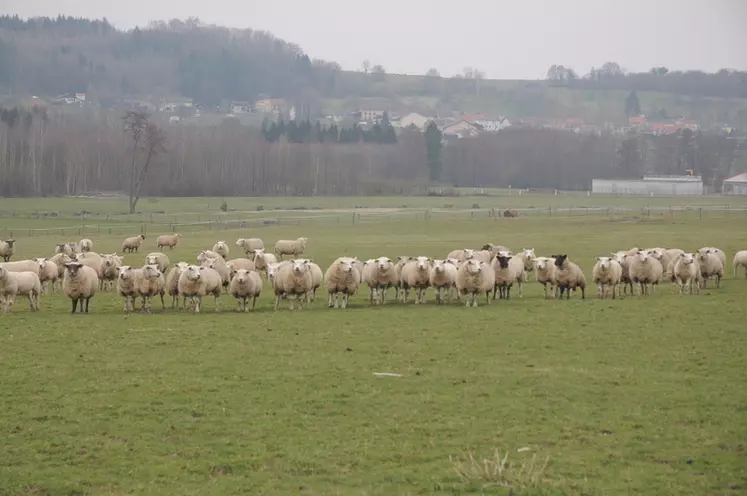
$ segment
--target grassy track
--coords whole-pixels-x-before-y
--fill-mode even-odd
[[[20,299],[12,315],[0,316],[0,426],[4,441],[0,454],[0,494],[328,494],[351,495],[434,494],[509,494],[492,479],[475,473],[466,480],[458,476],[452,459],[489,458],[497,448],[516,461],[550,458],[536,485],[510,471],[519,494],[740,494],[747,490],[747,357],[746,308],[747,280],[733,277],[729,266],[723,288],[692,297],[674,295],[667,284],[650,297],[598,302],[590,288],[587,301],[543,301],[540,285],[530,283],[523,298],[470,309],[457,304],[435,307],[432,296],[425,307],[396,305],[370,309],[361,291],[347,311],[327,309],[324,295],[302,312],[272,311],[269,291],[265,290],[255,314],[234,314],[231,298],[222,297],[225,311],[216,316],[208,299],[204,314],[124,315],[121,300],[106,292],[94,297],[89,316],[70,315],[70,301],[58,294],[42,297],[42,313],[30,314]],[[643,218],[625,223],[590,215],[582,217],[413,221],[409,219],[367,224],[274,225],[257,231],[190,232],[169,257],[188,260],[217,240],[259,234],[269,246],[278,238],[309,236],[308,254],[324,267],[338,255],[444,255],[451,249],[499,242],[515,249],[534,247],[538,254],[568,253],[590,277],[594,256],[634,245],[696,248],[707,244],[723,248],[729,257],[747,245],[742,218],[682,219]],[[18,258],[49,255],[57,238],[18,236]],[[360,204],[368,199],[314,199],[305,202],[330,208]],[[94,237],[98,252],[118,251],[121,235]],[[49,210],[73,212],[81,205],[48,200]],[[153,244],[151,236],[139,255],[126,255],[126,262],[138,266]],[[188,211],[184,200],[158,200],[178,212]],[[0,211],[19,206],[23,201],[1,200]],[[378,377],[373,372],[394,372],[403,377]],[[427,199],[390,199],[403,205]],[[260,200],[267,205],[302,200]]]

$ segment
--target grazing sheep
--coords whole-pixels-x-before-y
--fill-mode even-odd
[[[39,265],[39,270],[38,274],[41,285],[41,292],[44,292],[45,283],[47,283],[47,291],[51,293],[55,288],[55,284],[61,275],[57,264],[46,258],[36,258],[35,260]]]
[[[399,282],[399,278],[393,262],[389,257],[378,257],[373,263],[368,284],[372,291],[372,301],[376,304],[385,305],[387,292],[391,287],[396,287]]]
[[[543,285],[545,299],[551,298],[555,298],[555,287],[557,283],[557,270],[553,258],[545,257],[538,257],[534,260],[536,280]],[[549,286],[549,294],[548,291],[548,284]]]
[[[228,255],[230,250],[228,244],[224,241],[218,241],[212,246],[212,251],[218,253],[222,258],[226,259]]]
[[[304,237],[300,237],[295,240],[278,240],[274,246],[274,253],[280,257],[280,261],[284,255],[300,256],[305,250],[308,238]]]
[[[675,265],[672,272],[675,282],[679,285],[680,294],[684,294],[686,286],[688,288],[689,294],[693,295],[693,286],[700,295],[700,281],[701,277],[697,254],[691,253],[683,253],[671,262]]]
[[[312,286],[312,277],[308,260],[302,259],[290,260],[290,264],[280,265],[274,281],[274,290],[276,298],[274,308],[277,312],[280,300],[285,295],[290,301],[290,309],[294,310],[294,301],[290,298],[295,295],[295,299],[299,304],[302,309],[307,295],[311,290]]]
[[[556,282],[559,293],[559,298],[563,300],[563,293],[566,292],[566,299],[570,300],[571,291],[575,291],[579,287],[582,293],[582,299],[585,299],[585,292],[586,282],[584,274],[578,265],[568,260],[567,255],[554,255],[556,270]]]
[[[495,300],[497,292],[500,299],[510,299],[510,290],[513,284],[517,279],[517,275],[510,262],[515,258],[503,252],[499,252],[495,257],[491,263],[494,274],[493,301]]]
[[[171,309],[175,308],[178,309],[178,299],[180,295],[178,289],[178,283],[181,273],[186,270],[190,265],[185,262],[177,262],[168,273],[166,277],[166,290],[169,295],[172,296],[172,302]],[[186,308],[186,296],[183,299],[183,308]]]
[[[123,265],[123,258],[114,253],[112,254],[104,254],[103,256],[101,272],[101,289],[108,289],[112,288],[119,275],[118,268]]]
[[[38,276],[39,270],[39,263],[35,260],[23,260],[19,261],[0,263],[0,267],[2,267],[11,272],[35,272]]]
[[[202,299],[204,296],[213,295],[215,299],[215,311],[220,312],[220,303],[219,299],[221,294],[222,280],[221,276],[214,269],[203,266],[190,265],[181,272],[178,281],[178,291],[180,295],[186,298],[190,298],[192,302],[192,309],[194,313],[199,313],[201,309]]]
[[[503,217],[508,218],[515,218],[519,215],[517,211],[512,209],[508,209],[503,212]]]
[[[239,238],[236,242],[236,246],[242,248],[246,254],[251,254],[257,249],[264,249],[263,241],[259,238]]]
[[[17,295],[24,295],[28,297],[31,312],[39,311],[39,297],[41,290],[41,284],[38,275],[34,272],[11,272],[4,268],[0,267],[0,310],[7,313],[11,311]]]
[[[152,252],[147,255],[145,259],[145,265],[156,265],[159,271],[166,274],[166,270],[170,264],[170,260],[168,256],[164,253],[160,252]]]
[[[427,290],[430,285],[430,272],[432,265],[432,261],[429,257],[421,256],[416,257],[410,257],[402,269],[400,276],[401,283],[404,294],[403,302],[406,304],[409,298],[410,290],[414,288],[416,292],[415,304],[425,304]]]
[[[472,257],[474,249],[460,249],[454,250],[449,253],[446,258],[449,259],[457,259],[460,263]]]
[[[238,305],[237,311],[249,312],[248,299],[252,298],[252,312],[255,308],[257,299],[260,295],[263,287],[263,282],[258,272],[252,270],[240,269],[236,269],[232,274],[230,285],[230,292],[237,301]]]
[[[8,262],[14,253],[15,241],[14,239],[8,239],[4,241],[0,241],[0,257],[2,257],[4,262]]]
[[[93,247],[94,245],[92,240],[86,238],[82,239],[78,242],[78,244],[79,248],[82,253],[93,251]]]
[[[225,291],[228,292],[228,287],[230,283],[231,278],[230,271],[223,258],[219,256],[216,258],[209,258],[202,262],[201,266],[210,268],[216,271],[220,276],[222,281],[222,285]]]
[[[145,265],[141,270],[140,277],[136,278],[136,288],[137,294],[141,299],[141,312],[151,313],[151,308],[150,299],[159,294],[162,305],[162,311],[165,312],[165,304],[164,300],[165,288],[165,279],[162,273],[156,265]]]
[[[168,235],[161,235],[157,237],[156,244],[160,251],[163,251],[163,248],[167,246],[172,250],[178,243],[180,238],[182,234],[176,233]]]
[[[490,304],[490,291],[494,289],[495,283],[495,276],[493,268],[489,265],[479,260],[473,259],[469,259],[461,263],[458,269],[456,283],[458,292],[466,297],[466,307],[478,307],[478,295],[485,293],[487,304]]]
[[[134,268],[130,266],[123,265],[116,268],[118,274],[117,279],[117,294],[125,299],[125,312],[130,312],[134,311],[135,301],[138,295],[138,284],[137,280],[142,277],[142,269]]]
[[[246,258],[235,258],[237,259],[232,259],[226,262],[229,272],[233,272],[235,270],[243,269],[249,271],[255,271],[256,269],[255,263],[253,261]]]
[[[649,294],[648,285],[651,284],[651,293],[653,293],[661,278],[663,272],[663,268],[661,262],[651,256],[647,250],[639,250],[636,255],[625,257],[630,259],[629,269],[629,276],[632,283],[640,285],[641,296]]]
[[[99,281],[97,273],[93,268],[78,262],[71,262],[65,265],[66,270],[63,279],[63,291],[72,301],[72,313],[75,313],[80,302],[80,312],[88,313],[90,300],[95,294],[99,286]]]
[[[340,308],[339,295],[342,295],[341,308],[347,308],[349,298],[357,292],[361,279],[359,272],[355,264],[356,259],[345,257],[340,257],[332,263],[325,273],[324,278],[327,288],[329,301],[328,302],[328,307],[333,307],[333,295],[334,297],[334,308]]]
[[[439,306],[443,302],[444,298],[444,290],[449,301],[451,300],[451,296],[452,291],[455,287],[457,274],[457,267],[451,258],[446,260],[432,260],[432,266],[429,275],[429,284],[434,287],[436,302]]]
[[[268,264],[276,263],[278,262],[277,258],[274,254],[266,253],[264,249],[255,249],[254,254],[253,261],[255,264],[256,270],[261,271],[267,271]]]
[[[737,278],[737,271],[740,266],[745,269],[745,278],[747,278],[747,250],[743,250],[736,253],[734,257],[733,264],[733,269],[734,277]]]
[[[597,294],[600,299],[605,299],[607,296],[607,289],[612,288],[612,299],[614,300],[618,291],[618,285],[620,284],[622,275],[622,267],[618,261],[610,257],[597,257],[596,262],[592,274],[592,278],[597,287]]]
[[[121,247],[121,251],[124,253],[131,252],[137,252],[142,242],[145,238],[145,235],[142,234],[138,236],[129,237],[124,240]]]
[[[724,276],[724,267],[719,253],[713,251],[709,247],[698,251],[697,257],[702,279],[703,289],[707,288],[708,280],[712,277],[716,277],[716,288],[720,288],[720,281]]]

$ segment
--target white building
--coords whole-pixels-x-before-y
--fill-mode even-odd
[[[735,195],[747,195],[747,171],[741,173],[734,176],[728,178],[723,181],[722,186],[722,194]]]
[[[500,116],[494,119],[488,118],[481,118],[475,119],[471,122],[473,122],[480,125],[487,132],[497,132],[501,130],[511,126],[511,124],[507,117]]]
[[[663,195],[686,196],[704,195],[704,185],[700,176],[647,176],[642,179],[592,179],[592,193],[597,194],[628,195],[652,196]]]

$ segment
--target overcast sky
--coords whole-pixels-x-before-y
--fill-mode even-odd
[[[22,17],[60,14],[93,18],[105,17],[118,28],[127,29],[152,21],[195,16],[204,22],[234,27],[262,29],[301,46],[310,56],[336,61],[345,69],[360,69],[363,59],[383,65],[387,72],[421,74],[433,67],[447,77],[463,71],[464,67],[476,67],[492,78],[542,78],[551,64],[570,66],[582,75],[608,61],[616,61],[627,70],[640,71],[661,65],[674,69],[699,69],[711,72],[723,68],[747,70],[747,0],[375,0],[263,0],[128,0],[120,2],[101,0],[0,0],[0,13],[16,13]]]

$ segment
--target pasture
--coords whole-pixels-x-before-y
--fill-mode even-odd
[[[90,236],[101,253],[119,252],[122,238],[148,230],[141,253],[124,255],[126,264],[141,266],[156,237],[199,215],[217,223],[189,225],[176,249],[166,251],[172,261],[190,261],[218,240],[226,240],[237,257],[236,238],[258,236],[270,247],[278,239],[309,237],[306,254],[325,269],[336,256],[428,255],[442,259],[450,250],[500,242],[513,249],[534,248],[538,255],[565,253],[583,269],[589,282],[586,300],[546,301],[532,275],[524,296],[467,309],[459,302],[436,306],[431,290],[426,306],[397,304],[371,308],[363,287],[346,310],[328,309],[324,286],[305,310],[291,312],[286,301],[273,313],[271,289],[266,285],[255,313],[239,314],[230,295],[221,296],[223,312],[216,314],[208,297],[199,316],[169,309],[149,315],[123,313],[123,301],[108,291],[95,295],[88,315],[70,315],[70,300],[61,294],[42,295],[40,313],[30,314],[25,299],[19,297],[11,315],[0,315],[0,427],[4,435],[0,459],[0,494],[482,494],[740,494],[747,490],[747,331],[747,278],[731,276],[731,257],[747,246],[743,200],[701,198],[692,205],[728,204],[736,210],[644,214],[646,208],[682,205],[683,199],[635,199],[515,196],[442,198],[317,198],[225,199],[236,212],[217,212],[220,199],[143,199],[135,216],[123,215],[122,201],[84,199],[0,200],[0,235],[12,231],[17,244],[14,260],[51,255],[55,244]],[[727,252],[727,276],[721,287],[690,296],[677,294],[663,282],[652,296],[597,301],[590,275],[595,257],[633,246],[679,247],[691,252],[702,246],[718,246]],[[501,208],[582,206],[631,207],[635,213],[595,212],[522,216],[513,220],[461,212],[424,216],[414,209],[443,207],[444,202],[458,208]],[[398,213],[358,221],[338,211],[358,207],[398,208]],[[221,218],[277,217],[279,223],[239,229],[219,222]],[[292,209],[301,205],[329,210],[302,212]],[[498,471],[496,450],[509,459]]]

